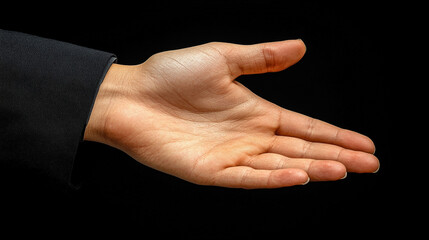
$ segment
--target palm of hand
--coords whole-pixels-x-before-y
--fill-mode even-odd
[[[232,62],[225,54],[234,55],[235,45],[213,43],[191,48],[160,53],[155,55],[137,67],[133,79],[126,84],[132,87],[127,97],[122,97],[111,106],[106,124],[109,134],[110,144],[124,151],[143,164],[195,183],[201,184],[248,188],[263,187],[280,187],[306,183],[309,177],[313,180],[334,180],[342,178],[347,170],[360,172],[374,171],[376,158],[364,152],[371,151],[369,142],[360,144],[353,138],[364,137],[283,109],[257,96],[234,80],[241,74],[281,70],[284,66],[268,64],[266,55],[263,57],[264,65],[251,67],[239,62]],[[355,150],[349,150],[339,146],[344,139],[351,139],[352,144],[342,143]],[[285,124],[285,119],[294,119],[299,121],[289,125]],[[306,140],[315,140],[319,142],[324,139],[329,143],[313,143]],[[357,160],[363,158],[365,164],[358,164]],[[298,61],[300,57],[296,57],[288,65]],[[304,124],[308,129],[297,129]],[[341,130],[343,137],[338,139]]]

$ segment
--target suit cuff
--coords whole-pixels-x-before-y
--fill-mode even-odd
[[[80,161],[75,162],[76,155],[79,145],[82,141],[84,130],[89,118],[92,107],[100,85],[106,73],[116,58],[114,54],[59,41],[11,31],[0,30],[0,116],[0,161],[15,168],[22,169],[27,169],[50,177],[62,185],[77,186],[79,181],[74,181],[73,175],[79,168],[74,164],[83,165]]]

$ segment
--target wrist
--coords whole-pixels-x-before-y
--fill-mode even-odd
[[[109,117],[112,108],[116,98],[121,95],[121,90],[123,83],[127,78],[127,66],[113,63],[111,66],[105,76],[99,88],[90,116],[88,123],[85,129],[84,136],[84,140],[88,141],[92,141],[106,143],[106,122]]]

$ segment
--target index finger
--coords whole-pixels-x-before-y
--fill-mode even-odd
[[[281,108],[280,111],[279,126],[276,132],[277,135],[290,136],[300,138],[308,141],[334,144],[346,148],[358,151],[361,151],[373,154],[375,151],[375,146],[371,139],[366,136],[356,132],[344,129],[314,118],[295,112]]]

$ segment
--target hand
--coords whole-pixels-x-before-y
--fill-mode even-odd
[[[373,142],[367,137],[282,108],[257,96],[234,79],[241,75],[280,71],[292,65],[301,59],[305,52],[305,44],[300,40],[285,41],[251,45],[246,46],[226,43],[211,43],[189,48],[155,54],[142,64],[134,66],[112,65],[100,89],[85,134],[85,139],[104,143],[122,150],[141,163],[161,171],[198,184],[245,188],[272,188],[306,184],[309,180],[316,181],[338,180],[346,176],[346,172],[375,172],[379,166],[378,159],[372,154],[375,150]]]

